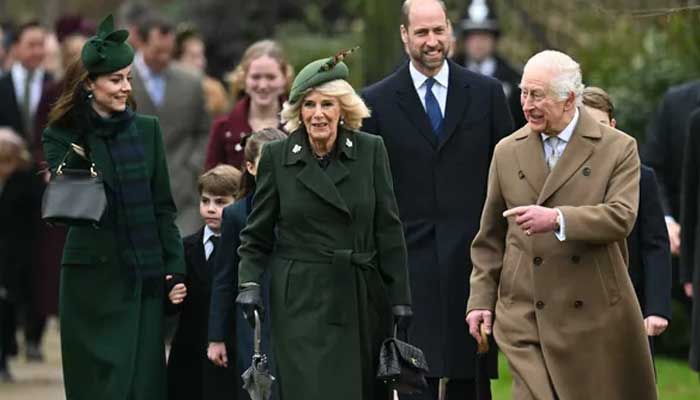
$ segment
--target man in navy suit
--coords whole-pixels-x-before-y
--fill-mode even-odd
[[[629,254],[629,272],[642,312],[647,335],[651,338],[659,335],[665,331],[671,317],[671,293],[672,277],[671,254],[659,189],[654,170],[642,164],[640,171],[640,194],[638,215],[634,227],[627,239]],[[614,110],[613,104],[609,96],[604,90],[594,87],[584,89],[582,100],[586,110],[601,123],[615,127],[616,121],[613,116]]]
[[[414,318],[408,332],[409,341],[424,351],[430,368],[429,381],[431,390],[422,397],[401,397],[415,399],[438,399],[439,378],[450,378],[445,388],[449,399],[470,399],[474,397],[476,343],[468,334],[464,319],[471,269],[469,246],[479,228],[480,215],[485,198],[489,165],[496,142],[513,131],[513,122],[501,85],[497,80],[471,72],[446,58],[450,47],[451,25],[446,15],[444,2],[436,0],[409,0],[404,2],[402,9],[401,37],[410,60],[389,76],[365,89],[363,95],[372,112],[372,117],[364,121],[363,130],[383,136],[389,155],[395,190],[409,253],[409,271],[414,304]],[[495,351],[489,358],[489,373],[493,378],[496,373]]]

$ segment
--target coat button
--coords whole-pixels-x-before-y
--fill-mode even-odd
[[[571,261],[575,264],[578,264],[580,261],[580,256],[578,255],[574,255],[571,257]]]
[[[544,302],[540,301],[537,301],[536,304],[536,308],[541,310],[542,309],[543,309],[545,305]]]
[[[518,175],[519,179],[524,179],[525,177],[524,173],[520,170],[519,172],[518,170]]]
[[[582,171],[583,175],[586,176],[590,176],[591,172],[591,169],[588,167],[584,167]]]
[[[533,259],[533,263],[538,266],[541,265],[543,261],[541,257],[536,257]]]
[[[574,304],[574,308],[581,308],[583,306],[583,302],[580,300],[575,300],[573,306]]]

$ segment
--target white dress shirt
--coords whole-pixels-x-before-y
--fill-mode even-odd
[[[15,62],[12,66],[10,71],[12,78],[17,103],[19,107],[24,103],[25,95],[25,82],[28,71],[19,62]],[[30,112],[32,116],[35,115],[42,93],[44,77],[44,70],[40,68],[35,69],[29,85],[30,93]]]
[[[443,65],[437,75],[433,77],[436,82],[432,88],[432,92],[438,102],[443,118],[445,115],[449,76],[449,64],[445,60]],[[426,89],[426,82],[429,77],[425,75],[416,69],[411,60],[409,67],[410,75],[416,90],[424,109],[426,109],[425,99]]]
[[[497,64],[495,58],[489,57],[479,63],[472,61],[469,62],[467,67],[470,71],[478,73],[484,75],[492,77],[495,73],[497,68]]]
[[[203,242],[205,253],[205,258],[208,260],[214,249],[214,245],[210,239],[214,236],[219,237],[221,235],[212,231],[209,227],[205,225],[203,235]]]
[[[576,108],[574,117],[572,119],[562,132],[556,135],[559,139],[556,149],[552,149],[551,144],[546,140],[549,136],[543,133],[540,134],[543,141],[543,149],[546,159],[548,155],[552,153],[552,151],[556,150],[556,154],[560,155],[559,162],[564,151],[570,140],[579,119],[579,113],[578,108]],[[560,227],[559,230],[554,232],[554,233],[558,240],[562,241],[566,240],[564,216],[558,208],[555,208],[559,215],[559,223]]]

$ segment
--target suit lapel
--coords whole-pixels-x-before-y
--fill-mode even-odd
[[[543,147],[540,135],[532,131],[526,126],[517,133],[515,138],[518,142],[515,152],[519,168],[518,175],[526,180],[533,190],[535,194],[540,194],[545,183],[547,173],[543,150]]]
[[[415,89],[409,70],[409,65],[407,62],[404,67],[398,72],[400,80],[397,92],[397,97],[399,106],[406,116],[411,122],[419,133],[426,139],[431,146],[436,147],[438,143],[437,137],[433,132],[429,119]]]
[[[143,111],[152,110],[155,112],[157,109],[145,87],[145,83],[141,77],[139,73],[138,68],[133,68],[133,76],[134,84],[132,85],[134,94],[134,96],[137,100],[138,105]]]
[[[583,109],[579,109],[580,116],[576,127],[560,159],[549,175],[539,196],[537,202],[540,205],[547,201],[580,167],[593,153],[596,144],[590,139],[598,139],[601,137],[600,128],[595,120],[586,113]]]
[[[468,83],[463,78],[463,74],[458,73],[458,65],[448,60],[449,68],[449,79],[445,115],[442,134],[439,147],[442,148],[449,139],[454,133],[460,121],[466,114],[469,103]]]
[[[209,277],[203,241],[204,230],[202,227],[198,232],[193,243],[191,243],[191,248],[189,254],[189,260],[191,265],[193,266],[194,272],[198,279],[203,282],[209,282]]]
[[[331,162],[326,171],[323,171],[312,155],[304,133],[303,131],[298,131],[292,134],[287,142],[285,165],[293,165],[299,162],[305,164],[301,171],[295,176],[298,181],[308,189],[324,201],[340,210],[350,216],[350,212],[335,185],[342,181],[349,175],[349,171],[340,160],[340,152],[338,159]],[[341,140],[343,135],[339,133],[338,140]],[[340,142],[336,146],[341,146]]]

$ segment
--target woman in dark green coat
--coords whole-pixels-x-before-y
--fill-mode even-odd
[[[405,244],[396,204],[386,151],[380,137],[357,131],[369,111],[347,82],[348,68],[337,57],[314,61],[306,66],[295,79],[288,102],[284,106],[282,117],[291,136],[284,140],[267,144],[263,149],[258,167],[257,186],[247,227],[241,233],[239,280],[241,288],[237,300],[249,316],[252,310],[262,308],[259,283],[265,267],[272,268],[270,309],[272,342],[276,360],[281,400],[358,400],[381,399],[386,390],[375,378],[380,343],[390,334],[393,313],[395,323],[405,324],[411,316]]]
[[[97,35],[89,39],[83,48],[81,58],[68,70],[65,89],[51,113],[48,127],[43,135],[44,152],[53,174],[65,158],[65,168],[89,168],[91,161],[103,179],[108,205],[98,227],[70,225],[62,259],[60,290],[60,321],[63,370],[67,400],[165,400],[166,396],[163,327],[164,279],[168,275],[185,273],[180,235],[174,223],[176,211],[171,195],[166,162],[159,125],[155,118],[136,114],[129,108],[132,50],[125,41],[128,35],[125,30],[114,31],[111,15],[100,25]]]

